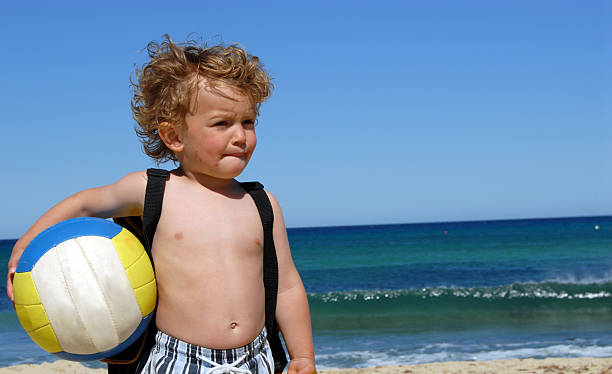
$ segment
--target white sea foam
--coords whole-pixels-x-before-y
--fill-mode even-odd
[[[537,348],[521,348],[509,350],[500,350],[476,352],[472,355],[471,359],[480,361],[504,359],[525,358],[561,357],[608,357],[612,356],[612,346],[588,346],[566,345],[554,345],[552,346]]]
[[[554,282],[558,283],[581,284],[598,284],[610,282],[612,281],[612,269],[610,269],[599,276],[587,275],[581,276],[574,274],[567,274],[560,276],[556,276],[552,278],[547,279],[542,282]],[[533,283],[539,283],[538,281]]]

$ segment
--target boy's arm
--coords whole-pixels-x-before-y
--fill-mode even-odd
[[[41,216],[14,245],[8,265],[7,295],[13,301],[13,279],[19,259],[27,246],[33,238],[48,227],[70,218],[83,217],[87,216],[105,218],[116,216],[141,215],[146,185],[146,175],[143,171],[127,175],[114,183],[106,186],[84,190],[69,197],[57,204]]]
[[[289,353],[290,359],[288,374],[307,374],[316,373],[314,357],[311,323],[307,296],[302,282],[291,256],[284,219],[278,202],[272,194],[268,193],[274,213],[274,219],[273,236],[277,254],[279,273],[279,282],[276,312],[276,319],[282,332]]]

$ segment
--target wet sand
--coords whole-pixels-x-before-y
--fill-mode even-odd
[[[482,361],[448,362],[417,365],[383,366],[355,369],[329,369],[319,370],[319,374],[456,374],[508,374],[512,373],[531,374],[612,374],[612,357],[610,358],[564,358],[526,359]],[[38,365],[19,365],[0,368],[0,374],[18,373],[23,374],[54,373],[79,374],[99,374],[106,373],[106,369],[90,369],[76,362],[60,360],[52,363],[45,363]]]

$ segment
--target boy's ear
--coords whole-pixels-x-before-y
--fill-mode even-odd
[[[183,150],[184,144],[183,145],[181,134],[178,128],[174,125],[168,122],[162,122],[158,128],[158,133],[161,139],[164,143],[171,151],[176,152],[180,152]]]

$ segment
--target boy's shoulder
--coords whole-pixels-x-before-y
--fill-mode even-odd
[[[281,209],[280,204],[274,194],[272,194],[269,190],[265,189],[264,190],[269,200],[275,215],[277,215],[281,213]]]
[[[114,183],[117,185],[127,185],[142,186],[146,186],[147,178],[147,174],[146,170],[137,171],[131,172],[123,176]]]

